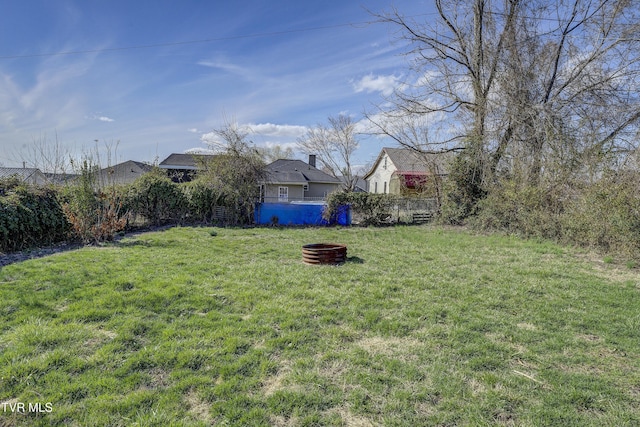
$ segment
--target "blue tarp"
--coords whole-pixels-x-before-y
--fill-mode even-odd
[[[263,225],[334,225],[351,225],[351,217],[350,206],[346,205],[339,207],[337,212],[332,219],[328,222],[322,218],[322,214],[327,204],[311,203],[257,203],[255,209],[255,218],[256,224]]]

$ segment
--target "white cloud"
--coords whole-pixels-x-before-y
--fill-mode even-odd
[[[199,133],[199,130],[196,128],[191,128],[187,130],[188,132],[193,133]]]
[[[290,148],[294,151],[296,151],[300,148],[296,142],[286,142],[282,143],[280,142],[266,141],[263,145],[267,148],[273,148],[278,146],[285,150]]]
[[[105,122],[114,122],[115,120],[109,117],[105,116],[98,115],[96,114],[92,114],[94,115],[85,116],[87,119],[92,120],[100,121]]]
[[[265,123],[261,124],[250,124],[244,125],[251,134],[275,137],[302,137],[307,131],[307,127],[295,125],[280,125],[269,123]]]
[[[210,132],[202,134],[200,138],[202,142],[208,145],[214,144],[219,144],[223,142],[219,136],[214,132]]]
[[[195,147],[185,150],[184,154],[206,154],[204,155],[210,154],[214,154],[216,153],[212,150],[200,147]]]
[[[361,78],[360,80],[353,82],[354,89],[357,93],[365,91],[368,93],[375,92],[379,92],[386,96],[391,95],[395,89],[401,87],[400,77],[393,75],[386,75],[388,76],[380,75],[374,76],[372,73]]]

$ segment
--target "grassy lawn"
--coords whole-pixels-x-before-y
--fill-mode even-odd
[[[106,247],[91,247],[6,266],[0,272],[0,426],[47,425],[96,426],[319,425],[352,426],[510,425],[640,426],[640,274],[634,270],[589,261],[572,250],[550,244],[422,226],[418,227],[297,229],[244,229],[178,228],[131,237]],[[348,244],[350,261],[340,267],[304,265],[301,261],[301,245],[325,241]],[[26,404],[23,412],[10,412],[20,403]]]

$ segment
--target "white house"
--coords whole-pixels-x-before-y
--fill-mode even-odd
[[[447,176],[448,172],[447,164],[450,157],[446,154],[428,155],[410,149],[385,147],[380,152],[371,170],[364,176],[370,193],[391,194],[407,194],[418,192],[434,178]]]

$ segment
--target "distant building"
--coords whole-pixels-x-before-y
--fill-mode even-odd
[[[315,167],[315,156],[309,155],[309,163],[299,160],[279,159],[266,166],[268,176],[261,186],[261,200],[266,203],[285,203],[295,201],[322,201],[331,193],[341,189],[342,181],[320,170]]]
[[[169,177],[175,182],[187,182],[192,180],[204,163],[215,157],[214,155],[200,154],[186,154],[172,153],[158,165],[160,169],[166,170]]]
[[[0,167],[0,179],[4,179],[12,177],[16,177],[22,181],[29,184],[36,185],[45,185],[49,182],[46,177],[39,169],[35,168],[20,168]]]
[[[372,193],[381,193],[402,195],[420,193],[432,183],[448,175],[448,163],[451,157],[446,154],[424,154],[407,148],[391,148],[385,147],[380,152],[372,168],[363,178],[367,181],[368,191]]]
[[[128,184],[134,181],[139,177],[146,173],[151,171],[153,167],[150,165],[140,162],[130,160],[116,165],[101,169],[98,175],[98,183],[101,185],[124,184]]]

